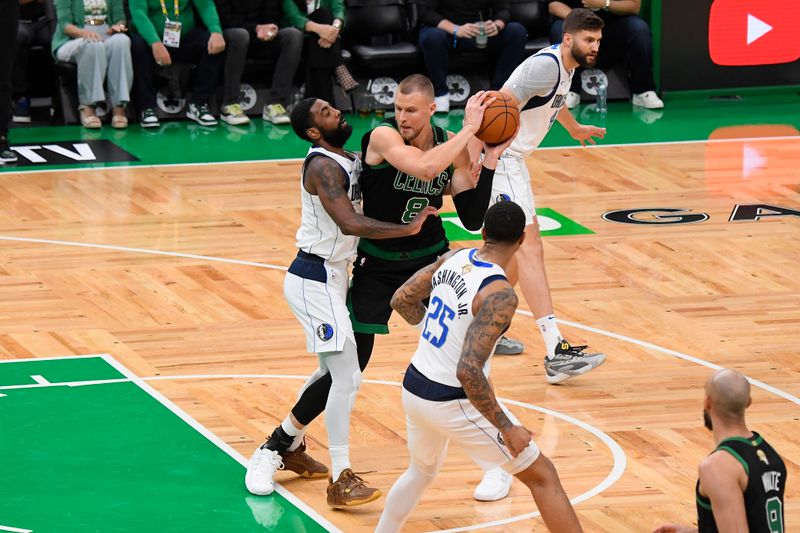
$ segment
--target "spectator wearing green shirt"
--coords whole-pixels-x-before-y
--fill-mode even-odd
[[[335,75],[337,83],[346,91],[352,91],[359,85],[348,71],[342,60],[340,34],[345,18],[344,0],[283,0],[284,16],[287,24],[306,32],[306,56],[307,62],[306,85],[306,97],[315,97],[329,102],[333,101],[331,77]]]
[[[95,113],[96,105],[106,100],[104,81],[106,82],[113,109],[111,123],[113,128],[125,128],[128,124],[125,108],[129,101],[133,74],[129,38],[125,33],[127,29],[122,0],[55,0],[56,27],[52,40],[51,51],[57,60],[77,64],[78,92],[81,125],[94,129],[101,127],[101,122]]]
[[[135,76],[134,85],[135,94],[140,111],[140,124],[144,127],[157,127],[159,123],[155,110],[156,102],[155,70],[157,66],[166,66],[176,61],[189,62],[197,65],[194,85],[186,116],[204,126],[214,126],[218,122],[208,109],[208,102],[216,87],[224,56],[225,44],[220,23],[213,0],[128,0],[135,33],[131,38]],[[194,18],[196,11],[205,27],[199,26]]]

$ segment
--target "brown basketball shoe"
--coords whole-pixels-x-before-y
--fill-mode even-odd
[[[382,495],[380,490],[366,486],[362,478],[354,474],[352,470],[348,468],[342,471],[338,479],[335,484],[330,477],[327,492],[327,503],[330,507],[337,508],[341,508],[362,505],[374,501]]]
[[[300,476],[306,478],[322,478],[328,476],[329,470],[325,465],[317,461],[305,453],[306,447],[305,440],[304,440],[297,449],[291,452],[287,451],[281,454],[284,470],[288,470],[296,473]]]

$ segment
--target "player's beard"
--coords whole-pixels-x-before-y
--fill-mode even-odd
[[[703,414],[704,426],[709,430],[713,431],[713,423],[709,413],[707,409],[703,409]]]
[[[590,61],[589,57],[590,53],[584,53],[579,50],[574,44],[571,51],[573,58],[580,66],[584,68],[592,67],[596,64],[597,54],[595,53]]]
[[[348,122],[346,125],[343,115],[337,127],[331,130],[321,130],[322,137],[331,147],[339,148],[343,147],[352,134],[353,128]]]

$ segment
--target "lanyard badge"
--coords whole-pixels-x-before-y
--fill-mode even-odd
[[[160,0],[162,11],[165,18],[163,37],[162,41],[166,47],[178,48],[180,45],[181,31],[182,23],[177,20],[179,17],[179,0],[174,0],[174,15],[176,20],[170,21],[168,15],[166,6],[164,0]]]

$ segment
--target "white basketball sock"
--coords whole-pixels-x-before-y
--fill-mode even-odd
[[[407,471],[399,477],[390,490],[386,498],[384,509],[374,533],[394,533],[400,531],[425,490],[435,479],[435,475],[426,475],[411,462]]]
[[[555,317],[553,314],[537,319],[536,323],[543,337],[546,347],[546,356],[549,360],[554,357],[556,347],[562,339]]]
[[[355,345],[351,342],[347,341],[342,352],[333,352],[320,355],[321,362],[331,374],[332,383],[325,409],[325,420],[330,449],[332,477],[335,482],[343,470],[350,468],[349,453],[349,438],[351,413],[355,399],[361,383],[361,371],[358,365],[358,359]]]

